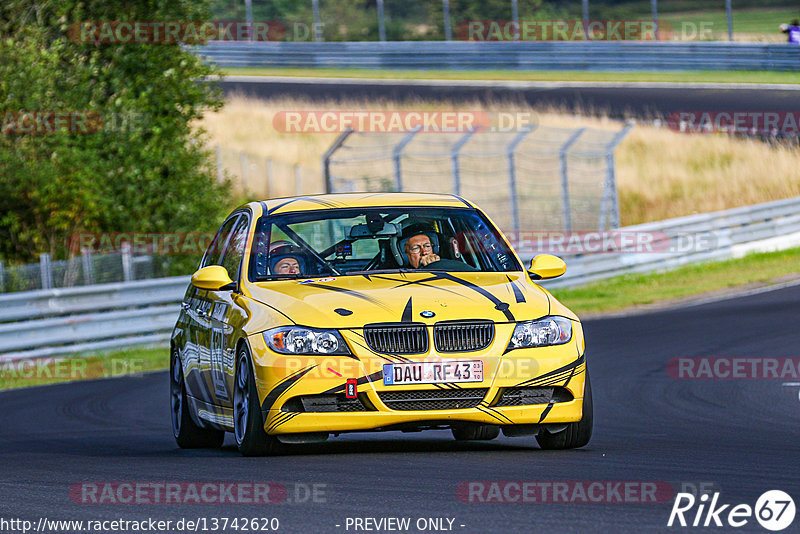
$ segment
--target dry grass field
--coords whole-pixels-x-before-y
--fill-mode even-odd
[[[647,124],[638,124],[616,150],[617,172],[622,224],[626,225],[752,204],[800,195],[800,151],[797,147],[771,146],[759,141],[733,138],[723,134],[685,134]],[[426,102],[411,103],[377,102],[311,103],[296,99],[266,101],[234,96],[219,113],[208,113],[200,125],[208,131],[209,145],[225,147],[226,152],[242,151],[256,157],[250,160],[272,160],[273,176],[269,188],[264,179],[250,175],[243,195],[252,197],[292,195],[296,192],[297,178],[293,165],[302,166],[301,188],[303,193],[323,192],[321,157],[336,137],[336,133],[280,133],[273,125],[273,118],[279,111],[326,110],[436,110],[444,108],[442,104]],[[586,126],[599,129],[620,130],[620,122],[608,119],[579,117],[553,110],[536,110],[526,105],[459,103],[446,106],[454,110],[497,112],[537,112],[540,124],[563,127]],[[234,179],[235,190],[240,167],[238,159],[228,157],[224,165]]]

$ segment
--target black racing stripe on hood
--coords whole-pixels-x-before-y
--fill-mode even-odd
[[[269,392],[262,404],[262,410],[265,411],[269,410],[283,393],[289,389],[302,377],[316,367],[316,364],[307,368],[297,371],[283,380]]]
[[[422,285],[462,296],[462,294],[448,289],[437,286],[431,286],[426,283],[438,280],[448,280],[469,288],[475,291],[492,302],[498,310],[502,311],[508,321],[515,322],[514,315],[507,309],[508,304],[501,301],[492,294],[483,288],[475,284],[444,272],[440,273],[436,272],[432,272],[430,277],[425,279],[413,281],[405,281],[392,289],[400,288],[409,285]],[[384,277],[380,278],[391,281],[400,281],[395,279]],[[496,307],[501,306],[501,309]]]
[[[496,307],[504,304],[506,308],[499,310],[503,312],[507,320],[511,322],[515,322],[515,318],[512,312],[507,308],[508,304],[501,301],[491,293],[485,289],[473,283],[466,280],[463,280],[449,273],[433,273],[439,278],[449,280],[469,288],[477,292],[492,302]]]
[[[426,279],[414,281],[403,281],[395,279],[389,278],[381,278],[388,281],[392,281],[399,282],[399,285],[395,286],[390,289],[396,289],[404,287],[410,285],[419,285],[447,292],[455,295],[462,296],[462,294],[439,286],[433,285],[428,284],[427,282],[438,280],[439,279],[435,277]]]
[[[513,290],[514,295],[517,303],[525,303],[526,301],[524,294],[516,284],[516,282],[512,280],[510,276],[506,275],[509,282]]]
[[[391,312],[392,311],[389,307],[378,300],[369,296],[354,290],[333,286],[316,283],[310,283],[305,285],[321,289],[342,293],[364,300]]]
[[[383,378],[383,371],[381,370],[370,375],[361,377],[356,381],[357,385],[362,385],[368,382],[372,382]],[[341,385],[322,392],[319,394],[327,394],[345,392],[346,383]]]
[[[412,314],[413,312],[412,301],[412,297],[410,297],[405,307],[402,315],[401,322],[407,323],[409,322],[413,322]]]

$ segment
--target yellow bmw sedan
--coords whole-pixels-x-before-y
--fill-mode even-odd
[[[292,444],[316,442],[347,432],[408,431],[449,428],[456,440],[489,440],[499,436],[534,436],[543,449],[565,449],[586,446],[592,433],[592,402],[581,323],[576,315],[535,282],[563,275],[566,268],[561,258],[537,255],[526,270],[502,233],[475,205],[457,196],[407,193],[351,193],[279,199],[249,203],[234,211],[222,224],[192,278],[171,338],[170,394],[173,434],[182,448],[220,447],[226,432],[232,432],[240,452],[248,456],[273,454],[292,449]]]

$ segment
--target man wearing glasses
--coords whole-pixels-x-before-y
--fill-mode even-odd
[[[433,246],[428,236],[424,233],[420,233],[409,238],[405,245],[405,251],[412,268],[424,267],[434,262],[440,261],[441,257],[433,253]]]

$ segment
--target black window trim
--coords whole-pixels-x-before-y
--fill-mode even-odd
[[[229,233],[224,244],[220,258],[221,263],[234,232],[233,231],[236,227],[238,223],[238,219],[243,216],[247,219],[247,225],[246,232],[249,233],[250,227],[252,220],[252,211],[247,208],[240,208],[231,213],[221,224],[211,244],[204,254],[200,264],[200,268],[206,267],[205,263],[209,253],[214,247],[216,243],[216,239],[222,229],[229,221],[234,220]],[[231,277],[237,287],[236,291],[241,292],[241,273],[243,262],[247,248],[247,242],[245,242],[245,249],[239,262],[235,276]]]

